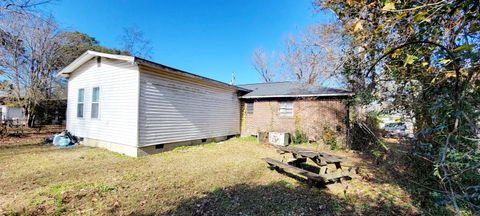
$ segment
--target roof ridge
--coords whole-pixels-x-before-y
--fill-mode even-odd
[[[90,50],[86,50],[82,55],[77,58],[67,66],[57,73],[57,76],[59,76],[71,73],[79,67],[90,60],[95,57],[101,57],[120,60],[129,62],[133,63],[142,64],[148,66],[162,69],[170,72],[177,73],[183,76],[191,77],[205,81],[215,83],[226,87],[249,92],[250,90],[223,82],[215,79],[189,72],[179,69],[158,63],[151,60],[144,59],[133,55],[124,55],[112,54],[100,52]]]
[[[340,90],[345,91],[349,91],[349,90],[342,88],[338,88],[332,87],[320,86],[320,85],[318,86],[325,89]]]
[[[239,85],[242,87],[253,91],[241,97],[244,98],[264,98],[287,97],[337,97],[335,96],[343,97],[347,97],[353,95],[353,93],[345,89],[324,86],[317,83],[310,85],[302,84],[301,82],[297,82],[287,81],[288,82],[265,83],[254,84],[246,85]]]
[[[269,84],[284,83],[296,83],[296,81],[278,81],[276,82],[266,82],[252,83],[244,84],[240,84],[237,86],[248,85],[252,85],[265,84]]]

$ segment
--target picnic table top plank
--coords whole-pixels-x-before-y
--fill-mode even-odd
[[[304,157],[313,158],[319,157],[324,159],[328,162],[333,163],[342,162],[343,159],[344,158],[333,155],[321,152],[317,152],[312,150],[295,147],[288,147],[280,146],[276,146],[274,147],[282,151],[300,155]]]

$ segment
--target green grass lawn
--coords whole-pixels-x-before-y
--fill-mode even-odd
[[[361,167],[360,175],[349,181],[331,185],[326,188],[309,188],[306,184],[288,176],[269,169],[265,162],[260,159],[264,157],[283,159],[272,147],[257,143],[251,138],[236,138],[223,142],[180,148],[172,151],[140,158],[131,158],[97,148],[79,147],[68,149],[57,149],[51,146],[31,143],[8,145],[0,145],[0,214],[24,214],[36,215],[41,214],[114,215],[150,215],[154,214],[181,215],[223,215],[227,214],[244,215],[295,215],[392,214],[402,215],[419,213],[409,194],[401,187],[395,184],[380,170],[374,169],[367,160],[353,153],[336,152],[351,157],[350,165]],[[316,148],[307,144],[302,147]]]

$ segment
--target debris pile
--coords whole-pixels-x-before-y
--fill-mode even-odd
[[[50,144],[50,143],[59,148],[70,148],[76,146],[79,142],[79,141],[78,137],[75,136],[70,133],[69,131],[65,130],[62,133],[56,134],[52,136],[46,138],[45,141],[46,144]]]

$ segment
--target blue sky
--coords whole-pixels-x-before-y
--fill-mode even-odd
[[[64,30],[84,32],[96,38],[104,46],[120,48],[119,36],[125,27],[134,25],[142,29],[146,37],[151,40],[153,47],[152,60],[156,62],[229,83],[232,71],[236,74],[236,84],[260,82],[259,76],[253,69],[251,63],[251,53],[257,47],[261,47],[267,50],[281,50],[285,39],[289,34],[298,32],[307,26],[317,22],[328,22],[333,17],[323,14],[316,13],[311,0],[212,0],[208,1],[192,0],[184,0],[130,1],[124,0],[112,1],[84,0],[78,1],[65,0],[52,2],[46,10],[54,16]]]

